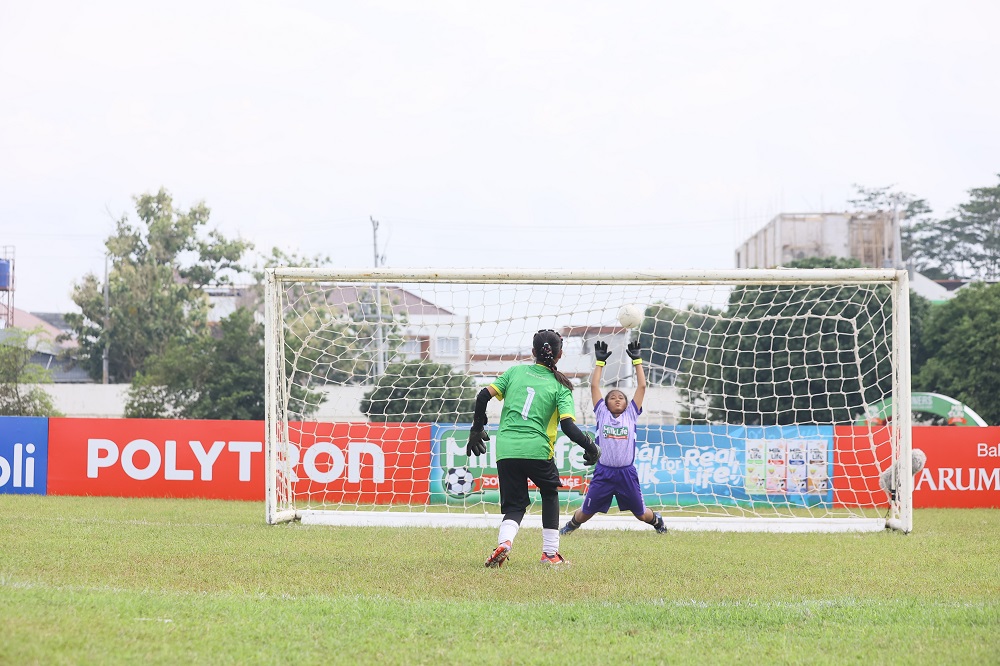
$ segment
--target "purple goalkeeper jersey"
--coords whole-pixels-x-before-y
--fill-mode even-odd
[[[600,399],[594,408],[597,424],[598,443],[601,448],[600,464],[610,467],[621,467],[633,465],[635,456],[636,422],[642,410],[635,405],[634,401],[630,400],[624,412],[616,417],[607,409],[604,399]]]

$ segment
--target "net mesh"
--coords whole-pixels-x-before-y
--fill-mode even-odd
[[[558,369],[573,381],[577,424],[594,432],[595,421],[589,381],[594,364],[594,341],[606,341],[612,353],[603,372],[601,393],[616,387],[633,397],[637,378],[624,346],[638,339],[648,384],[637,429],[635,464],[646,504],[670,516],[777,518],[877,518],[884,515],[889,499],[878,483],[879,474],[894,463],[900,446],[892,423],[894,378],[899,369],[893,350],[894,299],[891,284],[879,282],[758,284],[744,283],[531,282],[509,284],[437,281],[372,283],[284,279],[276,282],[276,369],[270,407],[275,426],[272,483],[278,510],[499,514],[495,429],[503,403],[493,399],[488,408],[490,448],[486,456],[466,457],[465,448],[478,390],[515,364],[532,363],[531,338],[538,329],[556,329],[565,341]],[[583,464],[582,451],[559,432],[553,454],[563,480],[562,505],[566,513],[581,504],[593,469]],[[623,304],[637,304],[645,315],[638,329],[624,329],[615,318]]]

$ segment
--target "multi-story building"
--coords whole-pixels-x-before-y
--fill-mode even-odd
[[[896,244],[895,221],[892,212],[876,211],[863,213],[783,213],[778,215],[739,246],[735,252],[735,268],[772,268],[785,265],[794,260],[816,257],[856,258],[863,267],[879,268],[892,266],[895,262]]]

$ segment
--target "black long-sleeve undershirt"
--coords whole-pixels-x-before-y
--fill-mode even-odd
[[[485,387],[477,394],[475,410],[474,413],[473,430],[478,430],[483,428],[487,421],[487,417],[486,413],[487,405],[492,398],[492,393]]]
[[[568,437],[575,443],[586,449],[591,445],[591,440],[575,423],[574,419],[570,418],[565,418],[560,421],[560,426],[564,434]]]

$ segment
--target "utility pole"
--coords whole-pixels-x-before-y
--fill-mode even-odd
[[[104,346],[102,356],[102,373],[103,377],[102,382],[106,386],[109,382],[109,343],[110,310],[109,301],[109,270],[108,266],[109,258],[106,252],[105,259],[105,271],[103,288],[104,306],[104,321],[102,334],[104,335]]]
[[[385,358],[384,339],[382,323],[382,312],[380,292],[380,284],[376,282],[374,286],[375,292],[376,326],[375,336],[376,340],[376,378],[384,374],[385,370]],[[370,216],[373,232],[373,244],[374,266],[377,270],[384,261],[384,255],[380,255],[378,249],[378,234],[379,222]]]

